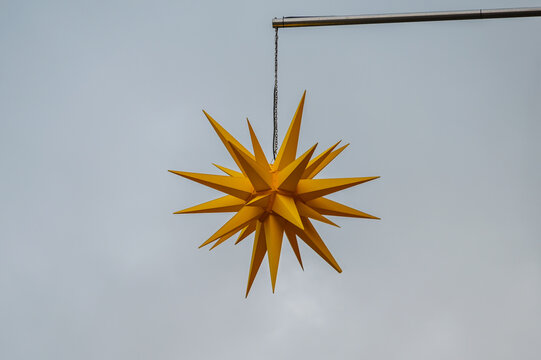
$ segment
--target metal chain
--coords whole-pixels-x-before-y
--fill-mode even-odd
[[[275,30],[275,49],[274,86],[273,112],[273,157],[275,161],[278,147],[278,121],[277,117],[278,117],[277,111],[278,103],[278,27]]]

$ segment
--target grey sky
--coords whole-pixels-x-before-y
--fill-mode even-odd
[[[243,299],[251,253],[251,240],[235,246],[229,241],[211,252],[197,248],[229,215],[171,215],[175,211],[217,196],[216,192],[168,173],[168,169],[217,173],[210,163],[234,166],[200,109],[204,108],[244,144],[250,144],[244,117],[249,117],[269,157],[272,149],[273,17],[293,15],[329,15],[484,8],[541,6],[537,1],[243,1],[1,1],[0,6],[0,205],[0,359],[471,359],[538,359],[541,353],[541,168],[538,161],[541,153],[541,18],[280,30],[279,127],[281,139],[304,89],[308,90],[301,136],[301,151],[319,141],[320,151],[341,139],[352,144],[321,176],[382,176],[377,180],[337,194],[332,198],[383,218],[379,221],[336,218],[341,228],[315,224],[344,271],[339,275],[308,248],[300,247],[306,269],[301,271],[288,245],[284,246],[275,295],[271,294],[268,267],[261,268],[248,299]]]

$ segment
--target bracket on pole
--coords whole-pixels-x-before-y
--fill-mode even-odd
[[[272,21],[273,28],[306,27],[319,26],[353,25],[387,23],[415,22],[434,21],[465,20],[500,18],[531,17],[541,16],[541,7],[535,8],[518,8],[500,9],[448,11],[434,12],[400,13],[350,16],[310,16],[274,18]]]

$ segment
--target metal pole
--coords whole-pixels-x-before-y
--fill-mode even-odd
[[[541,16],[541,7],[537,8],[519,8],[501,9],[449,11],[435,12],[403,13],[350,16],[321,16],[313,17],[309,16],[301,17],[290,17],[274,18],[272,22],[273,28],[303,27],[314,26],[355,25],[364,24],[391,23],[433,21],[466,20],[500,18],[529,17]]]

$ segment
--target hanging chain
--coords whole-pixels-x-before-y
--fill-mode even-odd
[[[274,87],[273,110],[273,155],[274,161],[276,158],[277,151],[278,145],[278,116],[277,112],[278,100],[278,27],[275,30],[275,52],[274,75]]]

